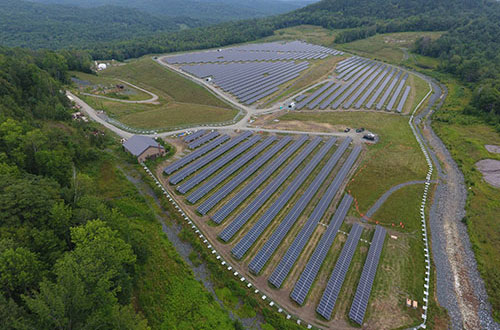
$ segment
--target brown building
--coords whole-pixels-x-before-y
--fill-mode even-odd
[[[126,141],[123,144],[124,149],[133,155],[137,157],[139,163],[143,162],[149,158],[154,158],[165,155],[165,148],[152,138],[146,136],[134,135]]]

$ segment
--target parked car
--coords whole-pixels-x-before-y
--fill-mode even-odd
[[[363,128],[358,128],[357,130],[356,128],[356,133],[360,133],[365,131],[365,129]]]
[[[345,133],[350,132],[351,129],[347,127],[344,131]]]

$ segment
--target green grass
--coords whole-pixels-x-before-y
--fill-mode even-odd
[[[427,166],[425,160],[407,122],[407,117],[383,113],[367,112],[344,112],[310,113],[304,112],[300,113],[289,113],[279,118],[283,121],[289,120],[312,121],[355,128],[362,127],[379,135],[380,142],[367,148],[360,166],[359,175],[355,175],[354,180],[349,183],[347,188],[356,199],[361,213],[366,212],[371,205],[386,191],[391,187],[397,184],[413,180],[422,180],[426,176]]]
[[[233,329],[233,323],[226,311],[222,309],[200,282],[195,279],[188,265],[183,261],[161,229],[160,223],[156,220],[155,216],[163,216],[159,211],[158,207],[152,207],[153,203],[141,195],[136,187],[128,181],[112,161],[104,163],[100,166],[97,183],[97,191],[108,200],[115,209],[127,217],[130,235],[136,242],[135,246],[140,246],[139,250],[133,251],[142,257],[143,263],[138,264],[136,271],[136,280],[133,290],[133,306],[144,315],[152,329],[199,329],[204,328]],[[131,166],[121,162],[120,167]]]
[[[467,104],[470,97],[470,90],[451,80],[447,82],[449,94],[442,109],[434,115],[433,128],[445,144],[464,175],[466,184],[469,189],[466,211],[466,221],[471,242],[478,263],[478,267],[486,286],[495,319],[500,323],[500,254],[499,250],[500,242],[500,222],[498,216],[500,212],[500,189],[492,187],[482,179],[482,174],[475,167],[475,163],[482,159],[495,159],[500,160],[500,155],[490,153],[484,148],[485,144],[500,145],[500,135],[491,127],[476,117],[465,115],[462,111],[463,105]]]
[[[405,61],[405,52],[403,48],[409,49],[418,38],[426,36],[436,40],[444,32],[425,32],[406,32],[382,34],[378,34],[371,37],[355,41],[348,43],[335,45],[336,48],[370,58],[396,64],[403,64]]]
[[[219,99],[203,87],[189,80],[157,63],[150,57],[146,56],[138,59],[127,61],[125,65],[112,67],[102,72],[102,76],[107,77],[111,77],[123,79],[132,83],[136,82],[139,87],[147,86],[169,101],[174,101],[184,103],[191,103],[211,106],[225,108],[231,108],[228,104]]]
[[[156,105],[144,104],[135,104],[133,105],[101,99],[94,98],[89,96],[80,97],[91,106],[98,110],[105,110],[108,115],[131,127],[149,129],[157,129],[181,127],[185,125],[190,125],[222,122],[232,120],[236,113],[231,110],[217,107],[205,106],[190,103],[184,104],[172,102],[174,103]]]
[[[261,39],[255,42],[263,42],[283,40],[303,40],[310,43],[331,47],[335,46],[334,45],[334,41],[336,33],[336,30],[330,30],[319,26],[309,25],[301,25],[297,26],[281,29],[275,31],[274,35]]]
[[[118,99],[135,101],[140,100],[146,100],[151,98],[151,95],[130,86],[115,78],[110,78],[92,74],[88,74],[80,72],[74,71],[70,72],[71,76],[84,81],[88,82],[92,84],[91,86],[75,84],[78,90],[84,92]],[[93,91],[95,86],[100,91],[103,87],[112,89],[116,87],[117,84],[125,86],[124,87],[123,91],[112,92],[102,93],[98,94]]]
[[[98,77],[90,77],[92,81],[122,79],[158,95],[159,99],[158,104],[131,104],[88,97],[82,97],[90,105],[100,110],[105,110],[108,115],[132,127],[146,129],[168,129],[204,123],[214,123],[230,121],[237,115],[238,111],[234,109],[203,87],[191,81],[153,61],[151,57],[143,57],[139,59],[129,61],[122,65],[112,67],[100,73]]]

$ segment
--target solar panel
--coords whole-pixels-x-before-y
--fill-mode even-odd
[[[191,189],[201,182],[205,180],[211,175],[224,166],[251,147],[261,139],[261,137],[257,135],[252,137],[244,143],[238,146],[231,151],[214,162],[197,174],[178,187],[177,186],[177,191],[183,194],[187,193]]]
[[[363,322],[364,317],[368,304],[380,257],[386,234],[386,230],[382,227],[377,225],[371,244],[356,291],[353,302],[350,309],[349,316],[352,320],[361,325]]]
[[[281,150],[293,139],[289,136],[286,136],[267,151],[259,158],[244,169],[229,182],[227,183],[213,194],[198,207],[197,210],[200,214],[204,215],[225,197],[229,194],[241,184]],[[229,176],[223,175],[221,179],[213,178],[214,184],[210,182],[206,184],[209,188],[202,187],[188,198],[189,201],[194,203],[199,199],[198,195],[198,191],[207,191],[227,178]],[[227,171],[230,176],[234,172],[232,167],[238,169],[245,163],[253,159],[257,154],[252,154],[251,152],[244,156],[249,159],[246,159],[239,161],[232,165]],[[271,136],[262,143],[259,147],[267,148],[268,142],[272,143],[277,137]]]
[[[188,166],[172,176],[169,181],[172,184],[177,184],[184,179],[212,161],[241,142],[252,135],[252,133],[248,131],[232,139],[215,150],[214,151]]]
[[[328,187],[326,191],[303,227],[271,275],[269,281],[271,284],[278,288],[280,287],[298,258],[325,212],[328,206],[331,202],[354,164],[362,149],[360,146],[356,146],[346,160],[334,179]]]
[[[164,172],[168,175],[172,174],[174,172],[183,167],[187,164],[200,157],[218,146],[229,139],[229,135],[223,135],[199,149],[191,153],[177,161],[164,168]]]
[[[379,64],[372,66],[359,80],[355,81],[345,93],[337,100],[333,103],[332,108],[338,108],[342,102],[343,102],[361,85],[376,69],[380,64]]]
[[[190,195],[187,199],[190,203],[196,203],[200,199],[207,194],[214,188],[239,169],[244,166],[249,162],[272,143],[276,140],[276,137],[270,136],[261,143],[254,148],[244,154],[234,162],[229,165],[222,171],[209,180]]]
[[[188,144],[188,148],[193,149],[194,149],[207,142],[219,136],[219,133],[216,131],[212,132],[210,132],[210,133],[203,136]]]
[[[341,83],[336,83],[336,84],[332,86],[321,95],[308,105],[308,109],[312,109],[315,107],[327,97],[329,96],[343,85],[339,84]]]
[[[343,104],[343,108],[347,109],[350,108],[353,103],[370,84],[379,74],[385,67],[385,65],[384,65],[380,67],[364,81],[362,86],[358,88],[348,101]]]
[[[320,301],[316,309],[317,313],[329,321],[337,300],[337,299],[343,284],[360,238],[363,228],[357,223],[352,227],[347,240],[343,247],[340,255],[337,260],[336,264],[329,279]]]
[[[403,87],[406,82],[408,75],[407,73],[400,82],[398,86],[385,109],[388,111],[391,111]]]
[[[318,244],[301,274],[292,291],[290,297],[296,302],[301,305],[303,304],[318,273],[331,247],[343,221],[348,211],[352,204],[353,200],[352,196],[346,194],[340,203],[319,243]]]
[[[241,190],[227,203],[212,216],[212,220],[219,224],[237,207],[260,186],[293,154],[303,145],[308,138],[303,134],[301,137],[281,154],[254,179]],[[240,214],[235,221],[240,222],[229,226],[225,229],[227,239],[228,241],[237,230],[257,211],[259,203],[264,203],[267,199],[272,193],[271,189],[277,189],[277,187],[268,185],[264,189],[261,197],[254,200]],[[293,171],[312,151],[320,142],[321,138],[316,138],[293,160],[291,164],[286,167],[284,171],[280,172],[275,180],[279,179],[284,181]]]
[[[402,71],[399,71],[397,75],[395,77],[391,82],[389,86],[385,92],[383,96],[376,106],[377,111],[378,110],[381,110],[384,104],[394,88],[400,77],[402,73]]]
[[[204,130],[199,130],[194,133],[186,136],[184,139],[185,142],[187,143],[191,142],[205,134],[208,131]]]
[[[299,173],[275,201],[244,236],[233,248],[231,251],[234,257],[240,260],[268,226],[275,217],[287,203],[319,163],[326,154],[333,146],[336,139],[332,136],[313,158]]]
[[[297,104],[296,108],[299,110],[301,109],[311,101],[326,90],[332,85],[335,83],[333,81],[329,81],[331,82],[328,82],[324,85],[314,92],[304,100],[298,104]]]
[[[326,179],[340,159],[342,155],[348,147],[352,139],[348,138],[343,141],[343,142],[321,170],[297,202],[295,202],[292,208],[284,218],[276,229],[266,241],[263,247],[258,252],[249,264],[249,268],[251,272],[258,274],[274,253],[283,240],[297,220],[314,196],[319,190],[321,185]]]
[[[363,95],[356,103],[353,108],[359,109],[366,100],[372,94],[375,89],[390,70],[390,68],[386,67],[384,71],[380,74],[372,85],[366,91]]]
[[[401,113],[403,109],[405,103],[409,95],[409,94],[411,87],[409,86],[407,86],[401,99],[398,105],[397,110],[398,113]]]
[[[377,90],[370,99],[366,105],[366,108],[372,108],[373,105],[376,100],[382,92],[386,86],[391,80],[397,70],[398,69],[391,71],[390,73]]]

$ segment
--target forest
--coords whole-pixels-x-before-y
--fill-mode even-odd
[[[0,48],[0,317],[3,329],[135,329],[163,328],[234,329],[234,323],[193,274],[164,235],[155,214],[145,199],[125,177],[120,168],[137,162],[127,160],[115,138],[102,130],[97,124],[70,120],[73,110],[63,91],[69,78],[68,67],[84,67],[88,59],[77,54],[46,51],[35,52]],[[72,64],[65,60],[65,56],[73,58]],[[153,299],[160,291],[162,296]]]

